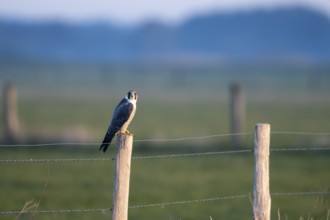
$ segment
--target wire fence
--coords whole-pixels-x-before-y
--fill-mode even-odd
[[[245,132],[243,133],[237,133],[219,134],[200,136],[194,136],[178,138],[165,138],[145,139],[139,139],[132,141],[135,143],[142,142],[154,142],[152,143],[159,142],[175,142],[186,141],[202,139],[208,139],[220,137],[237,136],[247,135],[251,135],[254,133],[249,132]],[[0,144],[0,147],[38,147],[57,146],[89,146],[100,145],[103,143],[97,142],[84,142],[86,143],[78,142],[52,142],[54,143],[49,143],[29,144]],[[114,146],[114,143],[109,143]]]
[[[250,198],[252,194],[239,194],[241,195],[222,196],[209,198],[190,200],[175,201],[171,202],[158,203],[138,205],[132,205],[127,208],[131,209],[152,208],[159,207],[164,208],[168,206],[179,205],[189,204],[196,203],[202,203],[219,201],[224,200],[229,200],[245,198]],[[44,214],[65,213],[72,213],[95,212],[99,212],[103,213],[107,212],[111,212],[112,210],[108,208],[95,208],[93,209],[90,208],[86,209],[56,209],[46,210],[16,211],[0,211],[0,215],[8,215],[31,214]],[[271,196],[277,196],[275,197],[284,196],[313,196],[326,195],[330,195],[330,191],[312,191],[310,192],[283,192],[271,193]]]
[[[248,149],[244,150],[222,151],[194,153],[168,154],[157,155],[147,156],[138,156],[132,157],[132,160],[138,160],[161,159],[165,159],[185,157],[193,157],[214,156],[219,155],[236,154],[253,153],[253,149]],[[0,163],[54,163],[77,162],[85,162],[106,161],[114,161],[116,158],[64,158],[60,159],[58,158],[56,159],[0,159]],[[270,151],[273,152],[285,152],[308,151],[330,151],[330,147],[319,147],[315,148],[271,148]]]
[[[161,207],[163,208],[167,206],[210,202],[246,198],[251,197],[251,194],[247,193],[238,195],[224,196],[191,200],[185,200],[151,204],[133,205],[129,206],[130,209],[150,208]],[[197,157],[212,156],[234,154],[240,154],[253,153],[253,149],[244,149],[242,150],[220,151],[196,153],[170,154],[139,156],[132,157],[133,160],[164,159],[190,157]],[[28,211],[24,210],[4,211],[0,211],[1,216],[2,215],[40,214],[65,213],[74,213],[97,212],[104,213],[111,212],[111,209],[107,208],[88,208],[86,209],[62,209],[40,210],[32,210]],[[66,158],[64,159],[0,159],[0,163],[56,163],[79,162],[113,161],[115,158]],[[240,135],[251,135],[254,133],[247,132],[245,133],[223,134],[179,138],[159,139],[143,139],[133,141],[135,142],[165,142],[184,141],[200,139],[206,139],[229,136]],[[16,145],[4,144],[0,145],[1,148],[12,147],[36,147],[72,145],[98,145],[101,143],[44,143],[42,144],[20,144]],[[330,195],[330,191],[295,192],[283,192],[271,193],[271,196],[281,197],[282,196],[307,196],[326,195]],[[309,151],[330,151],[330,147],[319,147],[311,148],[303,147],[301,148],[271,148],[270,152],[286,152]],[[329,136],[330,132],[282,132],[276,131],[270,133],[277,135],[306,135],[325,136]]]
[[[241,133],[218,134],[202,136],[194,136],[178,138],[168,138],[142,139],[138,139],[133,141],[134,143],[145,142],[176,142],[193,140],[204,139],[208,139],[221,137],[238,136],[244,136],[253,135],[253,133],[251,132],[245,132]],[[90,146],[99,145],[102,143],[98,142],[84,142],[86,143],[80,142],[52,142],[54,143],[50,143],[28,144],[0,144],[0,147],[4,148],[7,147],[37,147],[58,146]],[[295,135],[316,136],[330,136],[330,132],[306,132],[284,131],[274,131],[270,133],[272,134],[279,135]],[[111,144],[114,145],[114,143]]]

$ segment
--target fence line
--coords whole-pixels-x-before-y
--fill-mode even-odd
[[[49,143],[31,144],[0,144],[1,149],[2,148],[17,147],[40,147],[57,146],[70,146],[75,145],[82,146],[86,146],[101,145],[101,143],[95,142],[84,142],[86,143],[80,142],[55,142],[53,143]],[[114,145],[113,143],[110,145]]]
[[[189,200],[178,201],[161,203],[152,204],[140,205],[136,205],[130,206],[128,207],[134,209],[141,208],[145,208],[160,207],[164,208],[165,206],[176,205],[186,204],[197,203],[211,202],[213,201],[226,200],[249,197],[249,195],[247,194],[244,194],[240,195],[229,196],[217,197],[203,199]]]
[[[159,207],[163,207],[171,205],[177,205],[195,203],[211,202],[213,201],[226,200],[251,197],[251,193],[247,193],[245,194],[229,196],[216,197],[203,199],[190,200],[178,201],[162,203],[151,204],[143,205],[137,205],[129,206],[129,208],[146,208]],[[313,192],[285,192],[271,193],[272,196],[304,196],[323,195],[330,195],[330,192],[326,191],[315,191]]]
[[[151,156],[136,156],[131,158],[134,160],[138,160],[159,159],[165,159],[185,157],[193,157],[212,156],[230,154],[234,154],[251,153],[254,151],[251,149],[247,149],[245,150],[223,151],[208,152],[198,153],[176,154],[153,155]],[[111,161],[116,160],[113,158],[69,158],[65,159],[0,159],[0,163],[52,163],[73,162],[83,162],[106,161]],[[330,150],[330,146],[329,148],[271,148],[270,151],[273,152],[282,152],[311,151],[326,151]]]
[[[53,162],[51,163],[64,162],[82,162],[101,161],[110,161],[114,159],[110,158],[69,158],[67,159],[11,159],[13,160],[9,159],[0,160],[0,163],[38,163],[48,163]]]
[[[226,196],[209,198],[190,200],[186,200],[169,202],[150,204],[129,206],[128,208],[133,209],[143,208],[162,207],[173,205],[177,205],[208,202],[251,197],[251,194],[242,194],[240,195]],[[176,154],[145,156],[139,156],[131,158],[137,160],[142,159],[163,159],[167,158],[190,157],[195,157],[217,155],[229,154],[252,153],[253,149],[248,149],[244,150],[224,151],[210,152],[198,153]],[[26,211],[28,210],[12,211],[0,211],[0,214],[5,215],[37,214],[50,213],[70,213],[93,212],[110,212],[110,208],[97,208],[95,209],[74,209],[34,210]],[[5,160],[0,160],[0,162],[7,163],[21,163],[32,162],[36,163],[55,162],[59,162],[100,161],[107,161],[114,160],[111,158],[69,158],[67,159],[27,159]],[[180,141],[197,139],[219,137],[219,136],[242,135],[247,135],[253,133],[240,133],[238,134],[225,134],[204,136],[184,138],[168,139],[150,139],[138,140],[134,142],[144,142],[167,141]],[[271,193],[272,196],[300,196],[323,195],[329,195],[330,191],[320,191],[316,192],[287,192]],[[271,152],[302,151],[317,151],[330,150],[330,148],[324,148],[318,147],[316,148],[276,148],[270,149]],[[330,135],[330,133],[294,132],[274,132],[275,134],[314,135]],[[93,144],[91,143],[81,143],[84,145]],[[28,145],[31,146],[41,146],[40,144],[38,145]],[[0,145],[1,146],[14,146],[12,145]],[[46,145],[48,146],[52,143]]]
[[[129,206],[129,209],[150,208],[158,207],[165,208],[166,206],[179,205],[197,203],[213,202],[215,201],[228,200],[242,198],[246,198],[250,197],[251,193],[246,193],[246,194],[227,196],[200,199],[190,200],[186,200],[169,202],[159,203],[140,205],[135,205]],[[89,208],[91,209],[59,209],[43,210],[21,211],[0,211],[0,215],[7,215],[30,214],[43,214],[64,213],[72,213],[95,212],[100,212],[102,213],[111,212],[111,208],[93,208],[95,209]],[[326,195],[330,195],[330,191],[315,191],[311,192],[283,192],[271,193],[272,196],[305,196]]]
[[[231,154],[250,153],[253,151],[251,150],[236,150],[234,151],[222,151],[212,152],[196,153],[178,154],[167,154],[163,155],[145,156],[138,156],[131,158],[135,160],[144,159],[165,159],[169,158],[188,157],[192,157],[211,156],[216,155]]]
[[[285,192],[271,193],[272,196],[301,196],[318,195],[330,195],[330,191],[320,191],[316,192]]]
[[[201,139],[207,139],[219,137],[238,136],[248,135],[252,135],[254,133],[250,132],[246,132],[242,133],[234,133],[220,134],[201,136],[195,136],[179,138],[175,138],[143,139],[134,140],[133,143],[142,142],[174,142],[185,141]],[[37,147],[58,146],[69,146],[73,145],[82,146],[88,146],[99,145],[102,143],[98,142],[84,142],[86,143],[80,142],[53,142],[55,143],[51,143],[29,144],[0,144],[0,147]],[[297,135],[318,136],[330,136],[330,132],[307,132],[285,131],[274,131],[270,133],[272,134],[281,135]],[[114,143],[111,144],[114,145]]]
[[[187,137],[179,138],[172,138],[154,139],[146,139],[136,140],[133,142],[170,142],[185,141],[190,140],[203,139],[207,139],[219,137],[234,136],[252,135],[252,132],[245,132],[243,133],[237,133],[219,134],[212,135],[200,136]]]
[[[236,133],[220,134],[201,136],[195,136],[179,138],[169,138],[149,139],[140,139],[132,141],[135,143],[138,142],[173,142],[184,141],[202,139],[207,139],[219,137],[233,136],[240,135],[252,135],[252,133],[250,132],[246,132],[244,133]],[[86,143],[78,142],[53,142],[55,143],[51,143],[31,144],[0,144],[0,147],[38,147],[55,146],[59,146],[66,145],[64,146],[75,145],[90,146],[95,145],[99,145],[102,143],[98,142],[84,142]],[[114,143],[110,144],[114,146]]]
[[[272,134],[289,135],[299,135],[316,136],[326,136],[330,135],[330,132],[304,132],[288,131],[274,131],[270,133]]]
[[[317,147],[313,148],[270,148],[271,153],[272,151],[274,152],[278,152],[293,151],[293,152],[296,151],[325,151],[330,150],[330,148],[322,147]]]
[[[41,210],[23,211],[1,211],[0,214],[3,215],[11,215],[28,214],[43,214],[62,213],[72,213],[91,212],[111,212],[111,209],[109,208],[98,208],[96,209],[61,209],[45,210]]]

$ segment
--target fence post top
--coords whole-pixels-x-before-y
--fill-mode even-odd
[[[270,128],[270,124],[268,123],[257,123],[256,125],[257,127],[262,126],[269,126]]]
[[[255,126],[255,131],[258,132],[262,132],[262,131],[266,132],[270,132],[271,125],[268,123],[257,123]]]

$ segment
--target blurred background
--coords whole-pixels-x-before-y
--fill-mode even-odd
[[[39,147],[34,144],[73,142],[78,143],[98,143],[102,141],[114,108],[131,88],[139,93],[137,114],[130,127],[137,140],[194,137],[235,133],[252,133],[256,123],[263,122],[271,123],[272,131],[285,132],[326,133],[330,131],[330,2],[326,0],[294,0],[280,1],[246,0],[226,1],[200,0],[155,2],[148,0],[115,2],[102,0],[84,1],[0,0],[0,78],[1,112],[0,143],[12,145],[0,148],[1,159],[95,157],[114,156],[114,146],[108,155],[100,155],[97,144]],[[163,161],[139,161],[133,168],[131,201],[135,204],[159,203],[166,201],[205,198],[226,193],[236,194],[252,190],[253,157],[233,156]],[[35,209],[70,208],[103,208],[111,205],[112,175],[103,184],[103,173],[111,174],[113,163],[84,164],[84,169],[70,164],[24,167],[17,165],[0,164],[5,176],[0,182],[3,198],[11,197],[10,201],[0,201],[1,210],[20,210],[27,201],[40,201]],[[274,154],[271,186],[274,191],[326,190],[330,187],[329,154],[321,152],[302,154]],[[135,210],[129,213],[132,219],[151,218],[168,219],[195,218],[234,219],[251,217],[249,199],[225,203],[214,203],[180,206],[163,209]],[[134,146],[134,154],[143,155],[249,149],[253,148],[253,134],[208,138],[178,142],[137,142]],[[273,201],[272,215],[276,218],[278,209],[290,219],[307,218],[326,219],[329,208],[329,196],[304,199],[290,198]],[[312,148],[329,147],[330,135],[288,135],[272,135],[272,148]],[[61,214],[61,218],[108,218],[107,214],[93,213],[93,215]],[[53,219],[53,215],[35,215],[28,218]],[[30,147],[16,147],[11,144],[32,144]],[[158,179],[150,179],[149,173],[155,173]],[[86,177],[86,173],[95,175],[93,180]],[[63,174],[63,167],[73,175]],[[69,188],[61,194],[62,187]],[[283,169],[291,172],[282,173]]]

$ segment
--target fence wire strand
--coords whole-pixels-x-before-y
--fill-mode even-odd
[[[143,159],[141,160],[150,159],[165,159],[169,158],[188,157],[193,157],[210,156],[215,155],[232,154],[249,153],[253,151],[251,150],[236,150],[234,151],[222,151],[212,152],[196,153],[178,154],[169,154],[161,155],[143,156],[138,156],[131,158],[134,160],[138,160]]]
[[[0,163],[54,163],[71,162],[83,162],[102,161],[111,161],[114,159],[110,158],[69,158],[67,159],[11,159],[13,160],[9,159],[0,160]]]
[[[134,143],[143,142],[174,142],[185,141],[201,139],[207,139],[220,137],[235,136],[253,135],[253,133],[251,132],[243,132],[241,133],[237,133],[219,134],[200,136],[195,136],[179,138],[175,138],[143,139],[138,139],[133,141]],[[53,142],[55,143],[51,143],[29,144],[0,144],[0,147],[37,147],[58,146],[90,146],[99,145],[102,143],[98,142],[84,142],[86,143],[80,142]],[[272,131],[271,134],[280,135],[297,135],[318,136],[329,136],[330,132],[306,132],[286,131]]]
[[[229,196],[224,196],[209,198],[190,200],[175,201],[171,202],[158,203],[138,205],[132,205],[128,207],[129,209],[152,208],[159,207],[164,208],[167,206],[180,205],[196,203],[201,203],[212,202],[216,201],[227,200],[243,198],[247,198],[251,197],[251,193],[246,194],[237,195]],[[0,215],[8,215],[29,214],[43,214],[66,213],[73,213],[96,212],[107,213],[111,212],[111,208],[96,208],[94,209],[62,209],[42,210],[20,211],[0,211]],[[330,195],[330,191],[315,191],[313,192],[285,192],[271,193],[271,196],[309,196]]]
[[[139,160],[160,159],[169,159],[174,158],[191,157],[214,156],[219,155],[236,154],[251,153],[254,151],[251,149],[244,149],[246,150],[224,151],[207,152],[197,153],[175,154],[154,155],[148,156],[138,156],[132,157],[132,160]],[[114,161],[116,158],[68,158],[66,159],[0,159],[0,163],[55,163],[76,162],[85,162],[108,161]],[[325,148],[271,148],[270,151],[273,152],[290,152],[303,151],[330,151],[330,146],[329,148]]]
[[[22,211],[1,211],[0,214],[5,215],[11,215],[28,214],[45,214],[64,213],[73,213],[92,212],[111,212],[111,209],[107,208],[98,208],[96,209],[62,209],[44,210],[40,210]]]
[[[134,143],[141,142],[175,142],[192,140],[203,139],[207,139],[219,137],[234,136],[252,135],[252,133],[250,132],[245,132],[243,133],[236,133],[220,134],[201,136],[195,136],[179,138],[169,138],[149,139],[138,139],[133,141]],[[30,144],[0,144],[0,147],[36,147],[57,146],[70,146],[74,145],[81,146],[88,146],[99,145],[103,143],[97,142],[89,142],[84,143],[78,142],[53,142],[55,143],[50,143]],[[111,144],[114,145],[114,143]]]
[[[325,151],[330,150],[330,146],[329,148],[325,147],[317,147],[309,148],[303,147],[305,148],[271,148],[270,151],[273,152],[282,152],[293,151],[291,152],[298,151]]]
[[[203,199],[189,200],[178,201],[161,203],[152,204],[140,205],[136,205],[130,206],[128,207],[132,209],[143,208],[161,207],[164,208],[165,206],[176,205],[187,204],[196,203],[200,203],[216,201],[223,200],[227,200],[241,198],[245,198],[249,196],[248,194],[244,194],[240,195],[229,196],[217,197]]]
[[[133,142],[170,142],[185,141],[190,140],[203,139],[207,139],[219,137],[233,136],[237,136],[252,135],[252,132],[246,132],[242,133],[238,133],[220,134],[211,135],[201,136],[186,137],[182,138],[173,138],[155,139],[146,139],[136,140]]]
[[[287,131],[272,131],[271,134],[288,135],[299,135],[316,136],[329,136],[330,134],[330,132],[303,132]]]
[[[304,196],[321,195],[330,195],[330,191],[316,191],[312,192],[285,192],[271,193],[272,196]]]

